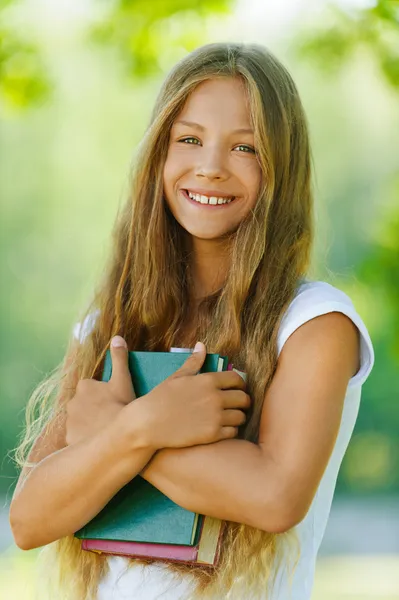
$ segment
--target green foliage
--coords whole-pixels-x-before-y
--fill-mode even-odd
[[[4,101],[18,108],[23,108],[43,101],[48,95],[50,88],[43,65],[38,56],[33,45],[29,45],[14,37],[11,33],[4,30],[0,30],[0,93]]]
[[[384,20],[390,23],[395,23],[399,26],[399,8],[397,0],[379,0],[374,7],[369,9],[368,13],[382,20]]]
[[[386,333],[386,338],[396,363],[399,365],[399,211],[397,206],[387,211],[382,220],[378,232],[378,237],[374,244],[372,251],[359,267],[358,273],[362,280],[366,282],[372,287],[378,286],[384,290],[386,307],[390,315],[390,326]],[[399,196],[399,173],[392,186],[392,193],[398,200]],[[396,395],[399,396],[399,388]]]
[[[336,13],[340,21],[338,24],[332,25],[327,29],[305,38],[299,42],[296,49],[298,54],[305,59],[310,58],[321,68],[327,68],[330,72],[342,66],[343,61],[347,59],[353,51],[358,41],[353,34],[350,21],[340,13]]]
[[[104,16],[90,29],[89,38],[93,42],[115,48],[128,74],[133,77],[147,77],[161,74],[163,60],[172,63],[180,56],[181,51],[190,52],[203,42],[205,33],[204,26],[207,18],[211,14],[224,14],[229,12],[231,0],[153,0],[149,2],[145,0],[118,0],[110,5],[109,12]]]
[[[365,47],[376,60],[381,72],[389,83],[395,87],[399,87],[399,2],[390,0],[378,0],[374,7],[356,11],[349,13],[339,9],[335,6],[330,6],[331,16],[326,27],[321,27],[314,33],[306,32],[304,38],[296,44],[297,53],[304,58],[312,60],[326,71],[333,71],[342,65],[360,46]]]
[[[12,107],[17,110],[38,104],[48,97],[50,90],[50,83],[44,61],[35,45],[14,32],[4,24],[4,13],[0,14],[0,98],[7,108]],[[6,6],[13,4],[12,0],[0,0],[0,10],[4,10]]]
[[[212,14],[225,14],[229,12],[232,0],[142,0],[117,0],[108,4],[102,17],[88,29],[87,37],[90,41],[116,50],[127,73],[132,77],[142,78],[159,75],[162,71],[181,57],[184,53],[189,52],[204,41],[206,20]],[[18,110],[39,104],[49,97],[51,90],[51,81],[45,64],[35,44],[5,25],[6,8],[18,4],[17,0],[0,0],[0,44],[0,98],[6,107]]]

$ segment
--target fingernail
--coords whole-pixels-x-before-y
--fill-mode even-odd
[[[117,335],[118,336],[114,336],[111,341],[111,345],[114,347],[127,347],[125,341],[121,336]]]
[[[201,351],[202,347],[202,346],[201,342],[197,342],[194,347],[194,348],[193,352],[197,352]]]

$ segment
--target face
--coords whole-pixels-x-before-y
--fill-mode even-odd
[[[254,134],[252,130],[244,85],[238,78],[210,79],[200,84],[187,100],[182,110],[175,120],[171,129],[168,152],[163,175],[164,197],[172,213],[181,226],[195,238],[215,240],[229,233],[234,232],[256,203],[261,181],[261,169],[255,153]]]

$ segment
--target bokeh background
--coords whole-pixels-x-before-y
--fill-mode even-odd
[[[32,599],[37,551],[22,552],[14,545],[8,522],[8,508],[17,476],[10,454],[21,432],[26,401],[36,384],[60,362],[76,318],[87,302],[109,247],[109,236],[119,203],[126,197],[129,168],[163,78],[177,60],[203,43],[225,40],[256,41],[269,47],[287,65],[297,84],[309,119],[314,162],[317,227],[314,263],[316,275],[347,292],[367,325],[374,344],[377,363],[363,388],[361,407],[355,431],[341,468],[329,523],[319,556],[313,600],[392,600],[399,597],[399,92],[399,2],[384,0],[341,0],[328,3],[323,0],[108,0],[0,0],[0,194],[1,198],[0,419],[0,598]]]

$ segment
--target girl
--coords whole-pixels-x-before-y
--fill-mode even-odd
[[[349,297],[335,286],[308,278],[313,238],[313,205],[308,127],[297,89],[285,67],[265,48],[256,44],[214,43],[196,49],[173,68],[163,84],[133,168],[130,195],[117,219],[113,234],[113,252],[103,278],[68,347],[64,362],[35,392],[28,403],[26,435],[16,453],[22,472],[11,504],[10,519],[16,543],[23,549],[45,546],[46,573],[57,570],[51,598],[89,599],[192,600],[201,599],[306,600],[310,599],[316,558],[327,522],[338,471],[356,421],[362,386],[372,368],[375,356],[368,332]],[[118,557],[107,557],[83,551],[73,533],[96,515],[117,491],[138,473],[185,509],[219,518],[226,522],[220,563],[214,569]],[[167,351],[176,347],[192,348],[200,340],[197,350],[175,374],[147,395],[136,400],[127,365],[127,350]],[[247,384],[236,372],[197,374],[208,351],[224,353],[247,377]],[[112,338],[124,345],[110,348],[114,367],[110,382],[100,382],[103,360]],[[36,407],[40,407],[39,418],[32,419]]]

